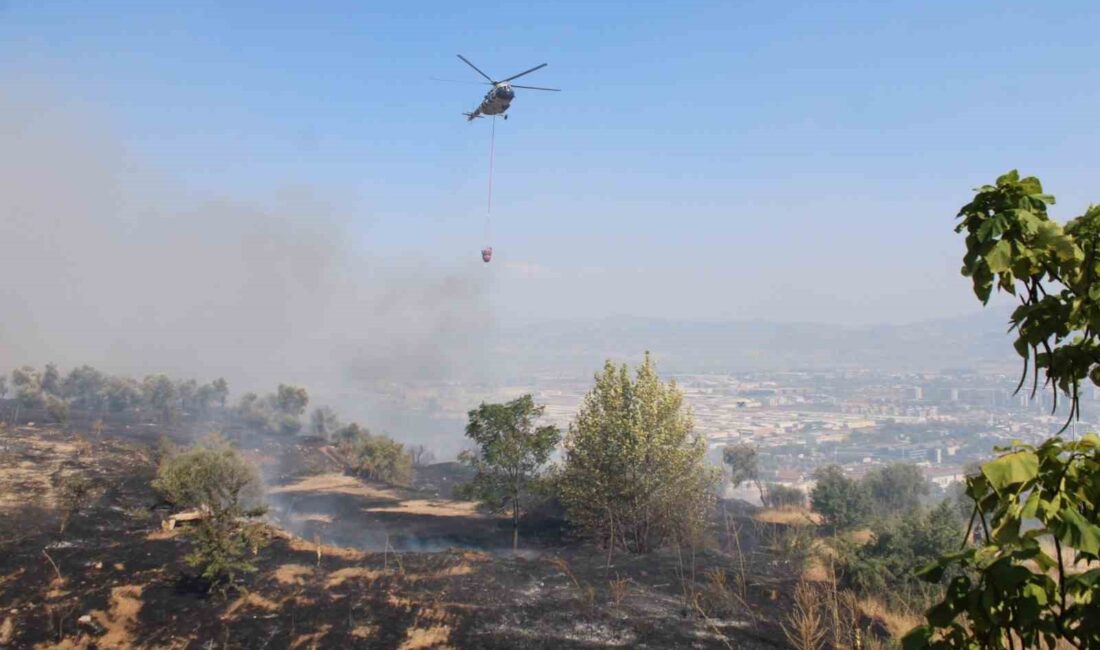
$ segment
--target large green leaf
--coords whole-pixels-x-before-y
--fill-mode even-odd
[[[999,240],[993,247],[985,257],[990,269],[994,273],[999,273],[1009,270],[1012,260],[1012,247],[1010,242],[1006,240]]]
[[[982,466],[982,474],[988,479],[989,483],[997,492],[1001,492],[1010,486],[1024,483],[1033,479],[1038,475],[1039,461],[1035,453],[1028,451],[1018,451],[1003,456],[987,463]]]
[[[1095,556],[1100,552],[1100,528],[1086,519],[1072,507],[1066,507],[1059,512],[1063,525],[1058,535],[1062,542],[1072,547]]]

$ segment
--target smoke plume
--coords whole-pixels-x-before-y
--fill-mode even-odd
[[[399,265],[352,245],[353,216],[309,191],[285,192],[261,204],[228,196],[196,196],[129,154],[110,132],[111,120],[64,103],[38,89],[7,86],[0,100],[0,345],[0,373],[20,364],[72,366],[87,363],[111,372],[138,375],[156,372],[203,379],[226,376],[238,396],[243,389],[267,390],[276,382],[301,382],[314,390],[349,393],[348,379],[365,392],[371,385],[425,379],[449,379],[476,367],[492,317],[474,268],[437,270],[416,260]]]

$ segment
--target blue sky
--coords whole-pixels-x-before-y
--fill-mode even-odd
[[[1100,197],[1097,115],[1100,102],[1100,4],[1089,2],[875,2],[817,3],[727,2],[387,3],[363,2],[272,3],[30,2],[0,0],[0,80],[11,90],[20,80],[47,84],[68,101],[96,110],[132,156],[196,194],[265,202],[287,187],[308,187],[351,220],[354,243],[379,259],[411,259],[482,276],[502,319],[620,315],[796,320],[853,323],[903,322],[970,312],[977,306],[958,272],[963,242],[951,232],[954,214],[972,188],[1013,167],[1040,176],[1059,199],[1057,218],[1071,218]],[[431,77],[478,81],[454,54],[460,52],[498,78],[549,62],[524,82],[564,88],[563,93],[518,92],[508,122],[498,122],[493,218],[494,264],[479,268],[487,177],[489,120],[467,124],[460,113],[476,106],[485,87],[431,81]]]

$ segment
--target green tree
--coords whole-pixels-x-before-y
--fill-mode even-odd
[[[875,513],[880,516],[900,515],[915,509],[920,505],[922,497],[926,497],[930,492],[930,486],[920,469],[915,465],[904,463],[894,463],[871,471],[864,477],[863,482],[873,503]]]
[[[129,411],[138,407],[142,401],[142,386],[132,379],[119,377],[112,377],[106,380],[105,391],[105,399],[108,410],[117,413]]]
[[[683,395],[674,382],[662,383],[648,352],[632,380],[625,364],[617,368],[608,360],[602,373],[595,376],[595,386],[585,397],[564,441],[565,461],[559,481],[561,500],[568,518],[579,531],[603,545],[622,548],[632,552],[646,552],[665,543],[694,540],[702,530],[714,502],[713,488],[718,475],[705,466],[706,441],[694,433],[691,415],[683,405]]]
[[[815,483],[810,496],[813,510],[822,516],[834,530],[843,530],[852,528],[864,523],[869,519],[872,511],[872,504],[866,489],[859,482],[847,477],[839,466],[831,465],[817,469],[814,475]]]
[[[179,396],[176,384],[167,376],[163,374],[146,376],[141,386],[142,397],[149,408],[160,414],[165,421],[170,421],[177,409]]]
[[[75,406],[83,409],[98,410],[104,406],[106,398],[106,378],[101,372],[90,366],[85,365],[71,369],[62,383],[62,396]]]
[[[195,508],[205,514],[189,532],[193,542],[192,549],[185,559],[191,566],[200,570],[201,575],[213,587],[223,591],[234,584],[241,573],[255,571],[255,565],[247,558],[250,551],[254,554],[261,541],[259,527],[248,520],[263,514],[261,483],[257,471],[223,439],[214,436],[187,450],[169,450],[161,461],[153,487],[170,503],[181,508]]]
[[[220,407],[224,409],[226,405],[229,393],[229,389],[227,381],[223,378],[219,378],[210,383],[213,390],[213,399],[218,403]]]
[[[903,608],[926,607],[931,599],[942,594],[942,590],[921,581],[916,575],[917,570],[945,553],[957,548],[962,527],[951,502],[946,499],[929,511],[917,506],[894,518],[877,520],[872,526],[873,538],[867,545],[849,544],[839,541],[841,572],[845,586],[855,589],[858,593],[880,598]]]
[[[767,485],[763,493],[763,503],[766,507],[775,508],[782,508],[803,507],[805,504],[806,497],[802,490],[796,487],[773,483]]]
[[[317,408],[311,413],[309,430],[312,435],[328,439],[332,437],[341,427],[340,419],[336,413],[332,408],[326,406]]]
[[[1100,647],[1100,569],[1093,568],[1100,559],[1100,437],[1092,433],[1069,443],[1056,436],[1037,446],[1017,444],[982,466],[980,474],[968,477],[966,493],[973,504],[968,530],[981,529],[981,543],[944,555],[920,573],[936,583],[949,571],[953,572],[944,600],[927,611],[927,624],[915,628],[904,640],[906,648],[971,648],[1060,647],[1066,644],[1079,648]],[[1069,416],[1062,430],[1080,415],[1080,386],[1086,380],[1100,386],[1100,206],[1090,206],[1083,215],[1060,227],[1046,212],[1055,198],[1044,193],[1040,181],[1011,171],[978,190],[973,200],[960,209],[957,232],[966,232],[963,274],[971,278],[977,299],[986,304],[995,289],[1015,296],[1021,301],[1011,318],[1015,349],[1024,361],[1018,391],[1025,386],[1030,371],[1033,395],[1041,373],[1052,391],[1055,413],[1059,394],[1069,399]]]
[[[273,403],[279,412],[296,417],[303,415],[309,402],[308,394],[305,388],[291,386],[280,384],[274,397]]]
[[[350,470],[358,475],[374,480],[401,486],[408,486],[412,480],[412,457],[402,444],[384,435],[374,435],[363,429],[359,429],[359,435],[353,434],[338,446]]]
[[[476,471],[474,478],[460,489],[460,496],[479,500],[498,512],[507,509],[511,511],[513,530],[513,550],[517,549],[521,503],[526,497],[532,483],[538,480],[553,451],[561,440],[561,431],[554,425],[537,426],[536,422],[543,414],[546,407],[536,406],[530,394],[503,404],[481,404],[477,409],[469,411],[466,436],[477,444],[477,452],[463,451],[458,460]]]
[[[41,376],[41,385],[42,389],[46,394],[58,397],[62,397],[62,379],[57,366],[51,363],[46,365]]]
[[[41,407],[44,401],[44,392],[42,386],[42,376],[38,370],[30,366],[24,366],[13,370],[12,375],[12,384],[15,390],[15,396],[21,406],[29,408]]]

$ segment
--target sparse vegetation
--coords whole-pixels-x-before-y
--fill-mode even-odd
[[[61,476],[56,487],[58,496],[58,503],[61,513],[59,533],[63,534],[71,519],[86,507],[95,487],[95,480],[82,473],[75,473]]]

